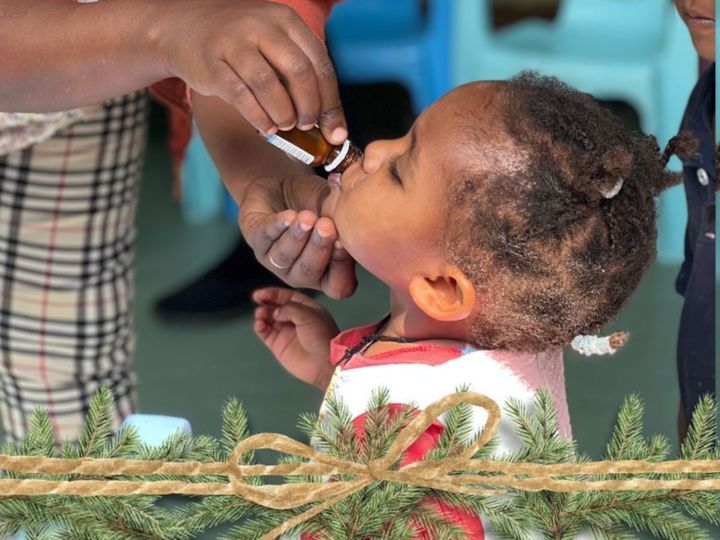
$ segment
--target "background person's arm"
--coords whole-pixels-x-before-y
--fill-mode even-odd
[[[326,137],[334,142],[343,142],[347,132],[339,99],[335,74],[323,44],[291,8],[272,2],[233,0],[115,0],[84,4],[55,0],[4,0],[0,5],[0,110],[8,112],[48,112],[89,105],[141,88],[168,77],[179,77],[200,94],[218,96],[235,107],[255,128],[265,132],[319,122]]]

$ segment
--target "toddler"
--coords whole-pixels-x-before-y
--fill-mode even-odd
[[[255,332],[289,373],[344,400],[360,428],[371,393],[380,386],[389,389],[391,408],[423,407],[464,385],[493,399],[502,407],[510,396],[530,406],[537,389],[546,388],[554,396],[561,436],[571,438],[563,375],[562,348],[579,336],[595,334],[619,312],[655,255],[655,195],[680,179],[664,169],[670,154],[688,141],[676,137],[661,156],[654,138],[631,131],[587,95],[575,91],[554,79],[524,74],[510,81],[470,83],[455,89],[425,111],[402,139],[370,143],[362,160],[331,180],[332,188],[322,212],[334,220],[343,245],[354,258],[391,288],[390,313],[381,322],[340,333],[328,310],[300,292],[275,288],[256,290]],[[445,518],[461,526],[468,538],[490,538],[479,518],[437,503]],[[444,429],[439,420],[405,454],[403,464],[424,458]],[[605,338],[575,339],[575,344],[597,352],[613,352],[626,338],[621,333]],[[501,422],[499,453],[521,446],[507,418]],[[479,430],[486,420],[485,411],[477,410],[474,419]],[[428,531],[418,530],[418,537],[430,538]]]

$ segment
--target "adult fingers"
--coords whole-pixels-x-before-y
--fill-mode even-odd
[[[268,213],[267,207],[263,206],[254,211],[250,210],[244,202],[246,208],[240,207],[239,226],[243,236],[254,251],[258,259],[266,255],[272,246],[288,229],[291,224],[295,221],[297,215],[296,211],[288,210],[278,213]]]
[[[351,296],[357,288],[357,280],[355,272],[355,261],[347,251],[341,246],[336,245],[329,263],[328,269],[321,282],[321,290],[328,296],[334,299],[342,299]]]
[[[260,49],[263,56],[273,68],[282,81],[291,100],[296,125],[302,129],[308,129],[315,125],[320,119],[321,98],[314,66],[304,50],[294,41],[283,34],[271,34],[263,37],[260,43]],[[261,104],[267,109],[271,96],[262,95]]]
[[[319,215],[322,209],[322,204],[332,191],[326,179],[313,175],[300,175],[292,178],[291,181],[285,183],[283,191],[284,198],[289,208],[298,208],[310,210]]]
[[[295,283],[299,283],[316,288],[320,288],[322,278],[328,269],[328,265],[332,256],[337,235],[333,222],[328,218],[318,218],[306,244],[296,259],[288,277]]]
[[[290,37],[305,54],[311,63],[319,94],[320,102],[319,115],[316,120],[327,140],[334,144],[340,144],[348,137],[347,125],[340,99],[337,77],[334,67],[329,57],[325,46],[295,14],[295,19],[301,24],[290,24],[287,28],[287,32]]]
[[[269,249],[266,255],[266,259],[269,264],[268,268],[288,282],[294,284],[298,283],[291,274],[294,264],[302,252],[306,245],[313,229],[317,217],[312,212],[306,211],[301,211],[287,229],[272,245]],[[299,282],[304,285],[304,282]]]
[[[224,60],[220,62],[220,68],[215,71],[215,76],[221,88],[218,95],[228,103],[237,109],[254,128],[267,135],[275,133],[278,129],[275,121],[265,110],[257,99],[253,91],[243,79],[242,75],[237,71],[229,61]]]
[[[239,76],[243,84],[241,96],[246,102],[250,101],[247,90],[251,93],[252,97],[277,127],[282,130],[292,129],[296,123],[296,115],[291,96],[281,80],[285,75],[277,72],[275,68],[261,52],[255,50],[249,55],[246,49],[242,49],[231,58],[226,59],[228,63]],[[291,41],[286,38],[275,44],[274,48],[280,47],[290,49],[297,48]],[[253,107],[252,114],[257,114]],[[244,116],[244,111],[240,111]]]

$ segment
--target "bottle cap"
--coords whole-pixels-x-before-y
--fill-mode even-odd
[[[350,145],[349,139],[346,139],[341,148],[338,154],[331,162],[323,168],[328,172],[333,171],[344,159],[347,155]]]

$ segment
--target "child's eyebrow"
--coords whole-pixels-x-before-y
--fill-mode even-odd
[[[409,162],[410,170],[413,172],[416,166],[418,148],[417,135],[416,125],[414,123],[410,131],[411,140],[410,145],[408,152],[408,158],[406,162]],[[396,156],[395,161],[398,160]]]
[[[415,125],[414,124],[410,131],[411,138],[411,142],[409,150],[409,156],[412,162],[416,161],[417,145],[417,137]]]

